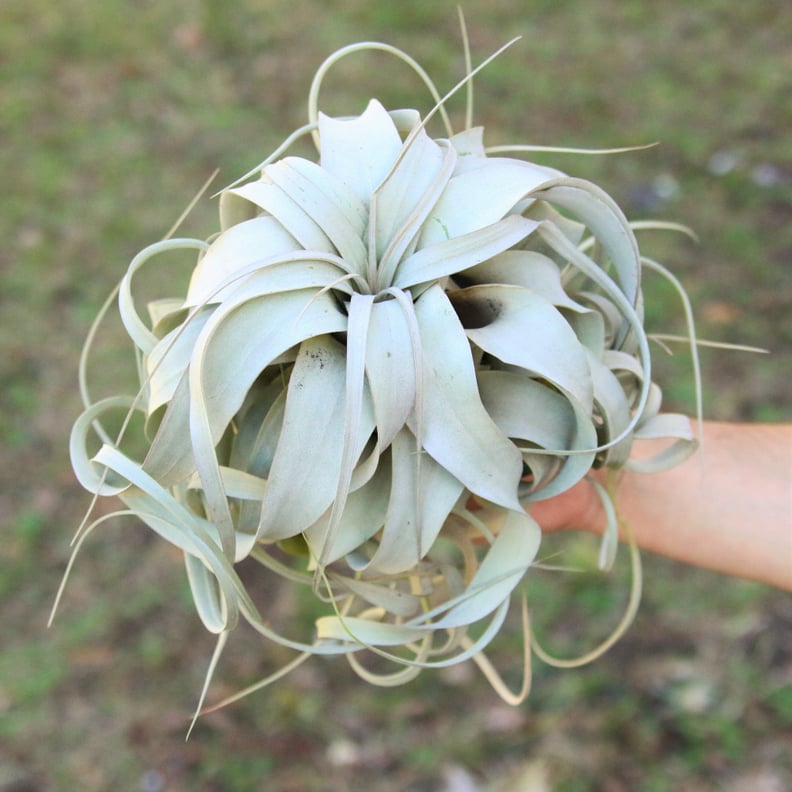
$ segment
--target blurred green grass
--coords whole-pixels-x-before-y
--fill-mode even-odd
[[[551,790],[699,790],[792,788],[789,598],[764,588],[648,558],[646,593],[639,620],[621,643],[596,666],[560,673],[536,664],[533,696],[517,711],[501,706],[484,681],[466,669],[423,677],[405,689],[374,691],[357,682],[342,661],[313,663],[274,688],[200,722],[189,744],[182,740],[213,644],[192,614],[179,560],[133,523],[120,523],[96,533],[82,554],[53,630],[44,626],[69,551],[68,541],[88,501],[73,481],[66,452],[68,431],[78,410],[76,363],[90,320],[137,250],[161,236],[216,166],[223,184],[257,163],[303,120],[312,72],[332,49],[357,40],[381,39],[409,50],[445,89],[460,79],[463,66],[455,3],[405,1],[398,4],[269,0],[147,2],[143,0],[5,0],[0,28],[0,165],[5,178],[0,247],[0,397],[2,553],[2,644],[0,648],[0,791],[19,781],[40,790],[443,790],[459,767],[482,788],[537,760]],[[545,156],[542,160],[603,185],[635,220],[650,216],[687,223],[701,237],[698,245],[675,235],[646,234],[645,249],[679,275],[694,301],[701,337],[768,347],[771,357],[709,350],[703,354],[707,416],[720,419],[790,420],[789,373],[792,369],[792,193],[790,12],[784,2],[617,2],[494,0],[464,4],[475,60],[481,60],[514,35],[524,36],[476,80],[476,120],[487,127],[488,141],[602,147],[660,142],[654,149],[611,157]],[[594,640],[617,620],[626,578],[621,570],[611,582],[597,576],[532,575],[527,587],[542,637],[558,648]],[[330,112],[358,112],[374,92],[389,105],[429,106],[429,99],[405,68],[368,55],[345,62],[328,83],[323,102]],[[242,629],[225,655],[212,695],[232,693],[285,658]],[[658,330],[680,330],[678,299],[660,280],[647,275],[647,324]],[[679,353],[655,366],[670,408],[692,410],[689,368]],[[131,375],[110,349],[101,351],[93,373],[101,388]],[[204,236],[214,230],[216,206],[207,199],[189,217],[184,232]],[[516,627],[492,649],[500,667],[513,668],[521,650]],[[281,593],[272,606],[307,631],[311,614]],[[464,107],[461,95],[449,105],[458,124]]]

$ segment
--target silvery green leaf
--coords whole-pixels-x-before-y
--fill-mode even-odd
[[[197,340],[189,373],[190,377],[191,414],[198,420],[200,413],[204,413],[212,445],[217,441],[235,413],[241,406],[246,394],[256,378],[278,355],[304,340],[346,329],[346,318],[328,293],[307,289],[254,297],[240,304],[223,303],[212,315]]]
[[[642,439],[671,439],[672,443],[651,458],[627,460],[626,466],[630,469],[642,473],[655,473],[670,469],[689,458],[698,446],[698,442],[692,430],[690,419],[686,416],[672,413],[663,413],[653,417],[635,429],[635,437]]]
[[[534,192],[524,205],[518,205],[515,209],[525,216],[538,222],[549,221],[574,245],[580,245],[586,230],[585,224],[568,216],[567,214],[563,214],[553,207],[548,201],[539,199]]]
[[[244,270],[240,271],[234,279],[235,283],[230,284],[225,298],[222,304],[223,314],[233,311],[237,305],[266,295],[312,289],[317,291],[333,289],[348,294],[353,291],[341,262],[336,256],[310,252],[299,252],[279,256],[272,259],[255,262]]]
[[[481,403],[469,345],[463,328],[448,298],[439,286],[433,286],[416,301],[415,312],[422,338],[423,384],[422,427],[420,439],[427,452],[472,492],[485,499],[509,509],[520,509],[516,494],[522,468],[519,451],[498,428]]]
[[[371,196],[387,175],[402,149],[402,141],[394,123],[379,101],[371,100],[363,114],[354,119],[336,119],[320,113],[319,118],[319,134],[321,142],[321,167],[343,183],[362,201],[367,204]]]
[[[173,399],[177,386],[188,368],[195,343],[211,314],[211,310],[204,310],[164,336],[145,358],[145,369],[148,375],[148,388],[147,411],[150,416],[158,408],[169,403]]]
[[[560,392],[525,372],[492,369],[479,372],[478,381],[482,402],[501,430],[510,438],[527,442],[538,447],[561,453],[573,443],[577,429],[575,412],[570,403]],[[536,421],[535,415],[542,415],[542,421]],[[526,411],[525,404],[531,404],[531,409]]]
[[[307,250],[331,253],[335,250],[332,243],[316,221],[312,218],[280,187],[273,182],[265,173],[260,179],[229,190],[229,194],[233,195],[240,199],[244,199],[273,217],[282,225],[284,229],[296,239],[300,247]]]
[[[629,334],[633,334],[639,351],[643,373],[641,391],[637,399],[633,418],[623,434],[610,441],[610,446],[620,442],[635,425],[639,421],[649,395],[651,380],[651,358],[647,339],[640,318],[632,304],[625,296],[617,285],[585,254],[573,245],[551,225],[541,225],[539,234],[556,250],[567,257],[571,264],[586,275],[603,290],[624,316],[623,330],[621,332],[622,339]],[[617,337],[613,342],[619,342]]]
[[[317,619],[316,624],[317,639],[320,644],[328,642],[345,644],[352,641],[359,648],[366,646],[386,647],[407,644],[422,640],[426,635],[425,631],[418,628],[377,621],[373,618],[347,617],[328,616]]]
[[[395,437],[390,447],[392,475],[388,507],[378,549],[366,569],[387,574],[402,573],[414,568],[426,554],[439,534],[446,519],[462,492],[463,485],[441,465],[428,456],[422,457],[415,438],[405,427]]]
[[[592,477],[588,480],[600,499],[605,516],[605,525],[603,530],[598,561],[598,569],[609,572],[615,562],[619,541],[619,521],[614,504],[606,489]]]
[[[314,189],[321,193],[324,202],[336,205],[334,211],[339,213],[340,223],[348,227],[345,232],[350,231],[359,239],[363,239],[369,222],[369,209],[367,200],[361,200],[344,182],[317,163],[302,157],[287,157],[279,163],[275,163],[265,169],[268,174],[273,172],[269,169],[287,163],[291,171],[301,175],[304,180],[301,184],[298,179],[289,190],[289,194],[295,197],[294,191]],[[274,179],[284,187],[286,182],[276,179]],[[329,210],[324,207],[320,207],[320,212]],[[338,233],[337,229],[333,227],[332,234]],[[309,210],[310,204],[305,204],[305,209]],[[337,245],[340,252],[343,247]],[[328,234],[332,231],[328,226]]]
[[[449,141],[457,151],[458,158],[454,174],[458,175],[468,170],[480,167],[482,159],[486,157],[486,153],[483,141],[484,127],[471,127],[453,135]]]
[[[629,456],[633,438],[624,435],[632,420],[631,410],[618,379],[607,366],[590,356],[589,360],[594,386],[594,397],[602,423],[600,428],[602,443],[608,443],[615,438],[622,438],[618,443],[608,448],[604,458],[605,463],[615,467],[623,465]]]
[[[143,469],[164,486],[169,487],[187,479],[196,469],[193,451],[189,438],[189,382],[186,372],[177,385],[164,413],[159,421],[153,438],[143,463]]]
[[[260,208],[254,203],[240,195],[234,194],[229,188],[220,192],[219,203],[219,211],[220,229],[221,233],[236,225],[252,219],[260,214]]]
[[[594,460],[597,439],[595,427],[589,415],[581,413],[561,393],[526,374],[515,371],[490,370],[479,373],[479,385],[482,401],[490,414],[504,433],[519,444],[540,449],[550,454],[532,454],[529,449],[523,452],[524,460],[535,476],[530,487],[522,487],[523,498],[533,500],[546,498],[565,490],[585,476]],[[568,451],[589,451],[570,455]],[[553,481],[546,480],[546,476],[551,476]],[[536,420],[538,414],[542,419]]]
[[[632,409],[642,388],[644,373],[640,363],[635,357],[620,350],[607,349],[602,353],[602,363],[610,369],[617,378],[623,395]],[[656,406],[652,406],[653,392],[658,389],[650,384],[649,396],[639,424],[651,414],[660,410],[660,395],[658,392]]]
[[[465,278],[477,284],[506,284],[529,288],[557,307],[562,307],[578,313],[588,310],[572,299],[563,288],[559,267],[553,260],[538,252],[521,250],[508,250],[462,273]]]
[[[180,298],[160,298],[148,302],[146,307],[150,318],[150,324],[155,335],[161,339],[164,335],[182,322],[187,313],[184,307],[184,300]]]
[[[227,466],[219,466],[220,476],[226,496],[230,498],[260,502],[264,498],[267,480],[253,474]],[[195,473],[187,484],[188,489],[201,489],[202,485],[199,477]]]
[[[402,306],[394,299],[374,302],[369,323],[365,363],[366,375],[373,404],[377,428],[378,447],[382,450],[387,447],[406,421],[415,405],[416,387],[414,352],[410,331]]]
[[[276,184],[310,217],[317,223],[343,259],[347,261],[355,271],[361,272],[365,265],[367,253],[362,237],[368,218],[368,214],[364,205],[344,183],[334,178],[317,164],[300,158],[290,157],[267,166],[264,170],[264,175]]]
[[[324,557],[325,563],[330,564],[356,550],[383,527],[390,497],[390,453],[386,453],[379,461],[372,477],[362,486],[353,491],[347,496],[338,525],[330,544],[326,544],[331,515],[331,507],[317,520],[305,529],[304,534],[315,558]]]
[[[414,131],[421,123],[421,113],[415,109],[405,108],[393,110],[387,110],[389,116],[393,122],[397,130],[405,136]]]
[[[368,443],[374,423],[371,409],[367,410],[364,419],[364,403],[369,407],[371,399],[363,399],[368,395],[365,376],[365,365],[368,331],[374,300],[374,295],[355,293],[346,305],[348,322],[347,329],[344,423],[343,443],[335,497],[332,502],[332,507],[325,545],[331,548],[352,482],[352,478],[364,448]],[[318,566],[323,567],[327,562],[325,555],[319,555]],[[361,431],[365,424],[365,434]]]
[[[573,310],[561,309],[571,328],[582,345],[586,347],[588,351],[596,356],[600,356],[607,347],[608,341],[605,323],[601,313],[589,308],[582,310]]]
[[[214,312],[199,336],[188,373],[177,386],[147,455],[144,467],[161,481],[169,485],[185,478],[199,466],[196,457],[201,457],[203,464],[211,466],[215,457],[214,447],[258,375],[279,355],[303,340],[327,332],[337,332],[345,329],[346,319],[328,295],[307,290],[259,297],[231,307],[225,304]],[[220,504],[221,495],[214,472],[207,470],[215,482],[214,495],[216,504]],[[236,350],[244,350],[244,354],[236,354]]]
[[[293,252],[297,246],[296,240],[273,217],[261,216],[233,226],[219,235],[201,258],[193,271],[185,304],[192,307],[207,302],[222,302],[235,284],[234,278],[241,272],[249,271],[252,265],[268,260],[279,255]]]
[[[289,381],[284,420],[271,468],[261,516],[259,538],[265,541],[274,541],[297,535],[318,520],[336,497],[345,439],[346,388],[346,359],[343,347],[329,336],[322,336],[303,343]],[[355,441],[361,447],[360,439],[370,434],[373,427],[373,417],[364,414],[359,436]],[[316,393],[321,393],[321,403],[316,402]]]
[[[80,484],[88,491],[98,495],[116,496],[130,486],[128,480],[111,475],[107,468],[90,455],[88,450],[89,436],[104,414],[113,411],[127,411],[133,407],[134,401],[131,397],[113,396],[99,401],[89,407],[78,417],[71,430],[69,444],[70,460],[75,474]]]
[[[578,219],[586,224],[608,255],[616,273],[616,278],[625,295],[634,308],[637,304],[640,281],[640,256],[633,232],[618,205],[602,190],[591,183],[578,179],[564,177],[538,191],[535,196],[573,212]]]
[[[662,391],[656,383],[652,383],[650,387],[646,405],[641,418],[639,425],[648,419],[658,414],[660,411],[662,404]]]
[[[523,197],[560,175],[558,171],[529,163],[505,158],[489,159],[478,160],[478,167],[470,167],[450,180],[442,196],[430,214],[424,226],[419,243],[421,249],[442,241],[455,238],[482,229],[503,219]]]
[[[547,380],[575,400],[584,410],[588,410],[592,402],[592,385],[587,356],[567,322],[553,305],[530,289],[502,284],[492,284],[465,288],[452,293],[451,301],[460,317],[468,337],[477,346],[505,363],[518,366],[536,376]]]
[[[137,312],[132,294],[132,288],[133,276],[156,255],[172,250],[195,249],[201,251],[208,249],[208,244],[200,240],[184,239],[167,239],[148,246],[134,257],[127,270],[119,286],[118,299],[120,316],[127,332],[139,350],[145,353],[150,352],[159,340],[141,318]]]
[[[287,388],[282,379],[278,377],[265,389],[256,389],[257,403],[238,418],[238,427],[237,436],[230,455],[229,464],[264,478],[268,478],[270,469],[279,438],[284,416]]]
[[[379,656],[389,659],[398,664],[423,669],[440,669],[455,665],[477,656],[486,648],[503,626],[508,610],[509,603],[507,599],[500,602],[489,616],[489,622],[474,641],[463,635],[463,648],[455,641],[446,641],[442,648],[433,645],[434,626],[430,623],[423,626],[421,633],[422,641],[405,642],[406,647],[413,650],[415,655],[406,659],[400,654],[391,654],[381,648],[376,650]],[[381,629],[379,633],[373,630],[368,634],[372,637],[383,633],[391,643],[400,636],[411,635],[410,629],[399,623],[381,623]],[[343,629],[344,620],[337,617],[328,617],[328,624],[322,626],[325,632],[332,628],[338,634],[339,627]],[[363,648],[362,642],[355,640],[351,645],[347,643],[347,651]],[[380,684],[373,675],[367,675],[366,679],[374,684]],[[361,630],[355,633],[356,640],[367,631],[363,625]],[[331,648],[340,644],[330,643]],[[431,655],[424,648],[431,648]],[[439,655],[441,659],[433,659]]]
[[[319,336],[302,344],[289,381],[283,424],[269,474],[266,496],[261,513],[259,536],[265,541],[273,541],[297,535],[319,519],[335,498],[344,443],[346,363],[343,347],[331,338]],[[316,402],[316,393],[321,393],[321,403]]]
[[[624,372],[627,376],[631,376],[636,382],[640,382],[643,376],[643,370],[639,362],[634,356],[619,350],[607,349],[603,351],[601,359],[604,365],[608,366],[613,372]]]
[[[216,632],[233,627],[237,621],[240,601],[252,607],[247,594],[229,561],[221,551],[219,537],[213,525],[199,518],[176,501],[171,494],[161,487],[136,464],[115,449],[105,445],[97,455],[97,460],[114,470],[134,485],[124,492],[123,499],[139,516],[146,524],[173,544],[200,561],[212,574],[218,586],[214,596],[222,598],[222,605],[204,611],[203,615],[211,614],[216,620],[205,624],[207,628]]]
[[[519,216],[514,215],[481,229],[443,241],[438,241],[427,247],[422,247],[402,262],[397,269],[393,282],[394,286],[404,289],[425,282],[432,282],[451,274],[468,269],[502,252],[519,243],[536,230],[538,224]]]
[[[390,283],[398,265],[406,255],[413,250],[419,233],[428,215],[442,195],[453,172],[457,159],[456,151],[449,145],[442,146],[430,139],[422,129],[407,143],[393,170],[372,197],[372,210],[375,232],[373,253],[377,262],[377,277],[380,288]]]
[[[371,583],[358,579],[344,578],[343,583],[344,587],[367,603],[381,608],[388,613],[401,617],[410,617],[419,609],[421,602],[418,596],[389,587]]]
[[[604,295],[590,291],[584,291],[576,293],[577,300],[590,307],[601,319],[603,335],[601,344],[595,348],[590,347],[591,351],[600,356],[604,350],[612,348],[616,341],[616,337],[622,326],[623,320],[622,314],[612,300]],[[575,321],[574,316],[571,321]]]
[[[448,629],[474,623],[488,615],[507,599],[535,558],[541,542],[541,528],[525,511],[509,511],[498,534],[460,600],[438,619],[431,622],[434,629]],[[411,620],[417,624],[427,620],[428,613]]]

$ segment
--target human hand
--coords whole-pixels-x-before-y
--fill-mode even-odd
[[[580,481],[569,489],[551,498],[531,503],[528,510],[531,515],[545,532],[553,532],[563,530],[583,530],[601,534],[606,522],[606,518],[601,499],[597,493],[593,480],[597,480],[602,483],[603,471],[592,471],[589,477]]]

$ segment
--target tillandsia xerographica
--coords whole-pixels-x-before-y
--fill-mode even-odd
[[[240,616],[264,636],[296,651],[295,660],[266,683],[312,655],[344,655],[363,679],[387,686],[406,681],[425,670],[474,659],[507,700],[521,700],[528,686],[513,695],[503,686],[482,652],[502,626],[513,594],[537,556],[542,532],[525,507],[562,493],[596,468],[628,466],[635,437],[668,437],[668,448],[658,459],[640,464],[647,471],[675,464],[697,444],[687,417],[660,413],[661,391],[651,380],[649,341],[642,322],[641,265],[663,269],[641,256],[631,225],[612,199],[594,184],[524,159],[531,146],[485,148],[481,127],[453,131],[443,103],[479,70],[472,70],[443,98],[422,69],[402,51],[375,42],[340,49],[321,66],[310,90],[308,123],[252,172],[219,193],[220,229],[209,241],[168,237],[136,255],[118,288],[118,309],[135,351],[141,381],[139,393],[92,401],[84,387],[85,410],[73,428],[72,463],[82,485],[97,496],[118,496],[132,514],[183,552],[195,605],[206,627],[220,636],[210,672]],[[396,55],[414,68],[435,99],[433,111],[389,110],[375,99],[356,117],[330,117],[319,112],[319,89],[330,66],[351,53],[370,50]],[[282,634],[253,602],[235,565],[253,558],[260,573],[309,590],[327,607],[311,636]],[[136,312],[132,282],[144,265],[175,249],[194,250],[198,258],[185,294],[152,301],[146,319]],[[106,426],[110,412],[143,415],[146,451],[135,459],[128,420],[116,436]],[[312,134],[317,150],[316,160],[286,155],[295,140]],[[609,567],[618,544],[615,518],[604,535],[600,564]],[[372,671],[362,659],[369,652],[395,662],[392,672]],[[446,137],[432,139],[426,124],[434,116],[445,125]],[[77,546],[103,519],[83,524]]]

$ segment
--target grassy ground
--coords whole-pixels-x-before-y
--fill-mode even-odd
[[[536,663],[533,694],[518,710],[502,706],[472,668],[424,676],[409,687],[375,692],[359,683],[341,661],[312,663],[270,690],[201,720],[188,744],[183,735],[213,645],[191,610],[179,560],[143,530],[128,523],[109,527],[87,545],[53,630],[45,630],[47,614],[69,553],[68,541],[87,503],[71,475],[66,449],[69,426],[78,412],[76,361],[91,318],[137,249],[160,237],[215,166],[226,183],[256,163],[305,118],[304,102],[311,75],[326,53],[353,41],[376,37],[410,50],[444,88],[456,82],[463,68],[454,3],[405,0],[397,4],[303,0],[127,2],[120,0],[5,0],[0,28],[0,167],[4,176],[0,258],[0,514],[3,520],[0,577],[0,791],[16,790],[280,790],[462,791],[471,789],[586,792],[792,789],[792,647],[790,598],[765,588],[647,558],[646,596],[638,621],[618,647],[592,667],[559,673]],[[792,369],[792,196],[790,11],[782,1],[681,3],[492,0],[464,4],[475,56],[480,60],[515,34],[524,37],[477,81],[477,120],[488,127],[488,141],[599,147],[661,141],[656,149],[608,158],[554,157],[553,165],[601,183],[635,219],[652,216],[686,222],[699,233],[698,246],[677,237],[646,236],[647,249],[677,272],[694,300],[702,337],[767,346],[772,356],[709,351],[704,357],[708,416],[721,419],[790,420],[789,373]],[[613,579],[532,575],[528,590],[542,637],[558,647],[591,643],[617,620],[627,573],[618,570]],[[327,109],[353,113],[375,92],[388,104],[429,106],[415,80],[388,60],[368,58],[346,62],[327,86]],[[224,657],[212,694],[216,699],[250,682],[285,658],[242,630]],[[676,300],[667,288],[648,279],[648,323],[655,329],[679,328]],[[657,365],[670,407],[692,409],[686,366],[675,358]],[[263,592],[280,612],[306,628],[311,614],[284,592]],[[206,200],[184,230],[203,237],[214,228],[215,206]],[[520,641],[512,631],[499,638],[494,653],[501,666],[514,668]],[[94,374],[106,386],[128,375],[111,353],[104,353]]]

